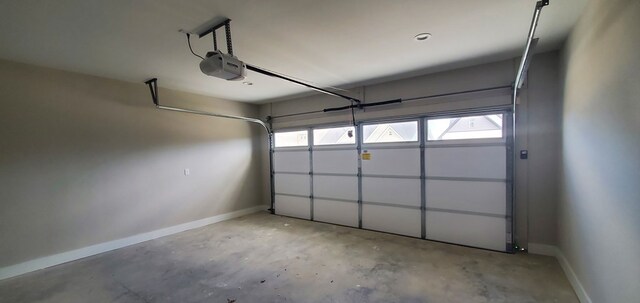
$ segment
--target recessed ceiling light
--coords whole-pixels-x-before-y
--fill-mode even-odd
[[[248,81],[246,81],[242,82],[242,83],[249,86],[253,85],[253,83]]]
[[[425,41],[429,39],[432,35],[429,33],[421,33],[414,36],[414,40],[417,41]]]

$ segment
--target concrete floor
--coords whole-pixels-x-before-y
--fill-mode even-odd
[[[555,258],[522,254],[512,255],[362,230],[259,213],[158,239],[6,280],[0,282],[0,302],[223,302],[468,302],[579,302]]]

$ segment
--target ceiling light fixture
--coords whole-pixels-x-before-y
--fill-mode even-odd
[[[421,33],[414,36],[414,40],[419,42],[428,40],[432,35],[429,33]]]

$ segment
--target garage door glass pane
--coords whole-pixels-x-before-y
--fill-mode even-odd
[[[389,123],[365,125],[363,127],[363,143],[379,143],[402,142],[416,142],[418,139],[418,121],[408,121],[410,122]]]
[[[308,146],[308,130],[301,130],[303,131],[279,132],[274,134],[274,141],[275,147],[287,147],[304,146]]]
[[[469,116],[465,117],[449,118],[428,120],[428,141],[449,140],[474,139],[491,138],[503,138],[503,114],[493,114],[491,115]]]
[[[314,145],[327,145],[350,144],[355,144],[355,130],[353,126],[348,127],[327,128],[323,129],[313,129],[314,141]]]

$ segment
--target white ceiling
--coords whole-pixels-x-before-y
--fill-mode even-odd
[[[509,58],[521,54],[535,4],[535,0],[395,0],[188,0],[59,0],[53,1],[37,0],[0,0],[0,58],[139,83],[151,77],[158,77],[160,86],[232,100],[254,102],[276,99],[307,92],[308,88],[249,72],[247,79],[255,84],[251,86],[204,76],[198,68],[199,60],[188,52],[185,36],[178,29],[191,30],[215,17],[225,16],[231,19],[234,54],[246,62],[305,80],[321,86],[343,86],[358,83],[370,83],[382,79],[400,78],[407,75]],[[537,51],[558,49],[588,0],[552,0],[550,5],[543,10],[537,34],[541,39]],[[202,55],[213,47],[209,36],[202,39],[192,37],[193,48]],[[430,40],[421,43],[413,41],[413,36],[422,31],[434,34]],[[223,43],[222,30],[218,40]]]

